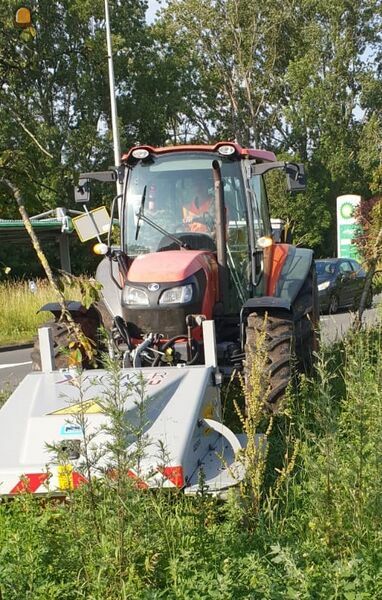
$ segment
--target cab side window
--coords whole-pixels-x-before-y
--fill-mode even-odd
[[[259,175],[251,176],[250,183],[250,187],[252,194],[252,205],[255,233],[257,238],[264,236],[271,236],[271,225],[269,215],[267,195],[263,177]]]

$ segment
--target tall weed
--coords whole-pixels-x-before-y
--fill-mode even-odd
[[[36,336],[38,327],[51,317],[50,313],[43,312],[37,313],[43,305],[58,300],[52,293],[52,289],[46,280],[41,279],[33,282],[36,285],[31,287],[29,281],[7,282],[0,282],[0,305],[2,309],[0,313],[0,344],[7,344],[17,342],[29,342]],[[80,298],[80,293],[74,289],[70,289],[65,292],[67,299],[72,299],[76,300]]]
[[[284,415],[274,418],[265,465],[258,478],[253,480],[254,499],[245,487],[244,499],[233,495],[224,504],[207,495],[201,482],[199,495],[190,498],[175,490],[145,491],[123,473],[145,451],[144,416],[135,425],[134,435],[140,439],[138,456],[126,456],[123,438],[132,434],[131,425],[122,419],[118,367],[109,367],[108,398],[103,400],[105,409],[111,416],[111,444],[104,450],[113,457],[114,477],[104,477],[68,493],[66,503],[57,503],[53,499],[40,502],[25,493],[0,507],[0,588],[3,600],[56,598],[106,600],[199,599],[277,599],[315,598],[356,600],[382,598],[381,505],[380,501],[381,477],[381,330],[356,333],[335,348],[322,351],[315,380],[303,379],[297,388],[292,387]],[[259,414],[254,421],[255,429],[261,426]],[[89,465],[95,458],[89,446]],[[279,445],[276,449],[271,445],[272,435]],[[144,385],[140,395],[144,401]]]

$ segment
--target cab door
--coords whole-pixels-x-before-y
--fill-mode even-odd
[[[223,169],[223,180],[224,198],[226,218],[226,237],[227,261],[229,269],[230,305],[230,312],[238,313],[246,300],[250,297],[251,289],[251,269],[249,236],[248,217],[245,190],[243,182],[239,176],[240,173],[225,173]]]
[[[272,233],[269,211],[268,201],[265,183],[262,175],[252,175],[249,179],[249,199],[250,205],[249,209],[252,229],[252,265],[253,291],[255,295],[261,295],[265,293],[266,282],[264,275],[265,268],[264,259],[264,249],[258,243],[258,239],[265,237],[271,237]]]

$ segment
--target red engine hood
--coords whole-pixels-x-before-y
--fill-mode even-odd
[[[181,282],[201,269],[209,271],[213,269],[213,265],[217,263],[213,253],[206,251],[182,250],[170,250],[168,251],[140,255],[134,259],[128,271],[128,278],[129,282],[144,283],[155,282],[159,283],[170,282]]]

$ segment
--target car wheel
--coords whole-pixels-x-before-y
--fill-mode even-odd
[[[339,307],[338,298],[334,293],[330,298],[329,306],[328,311],[329,314],[335,314],[338,310]]]

